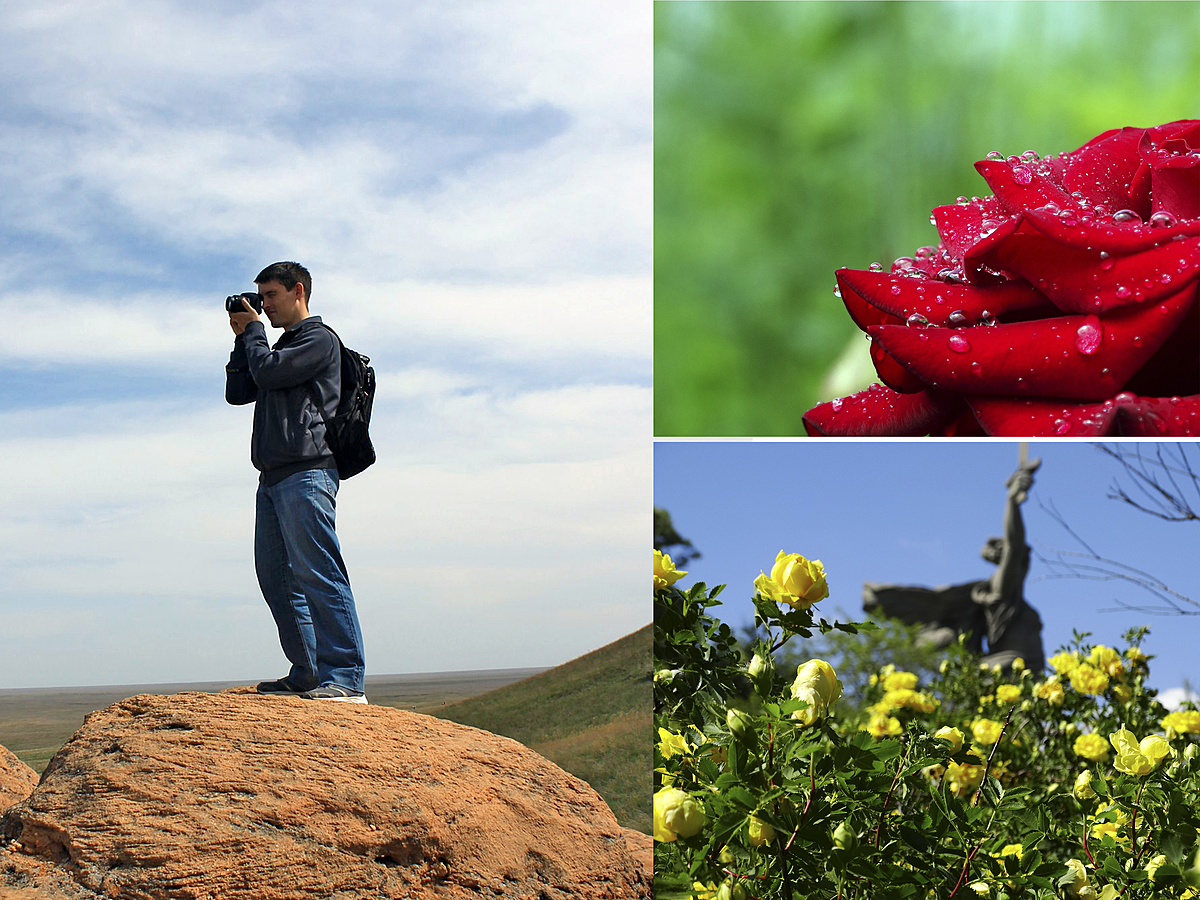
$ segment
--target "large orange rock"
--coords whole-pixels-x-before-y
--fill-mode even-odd
[[[15,803],[28,797],[38,783],[38,774],[6,748],[0,745],[0,812]]]
[[[217,694],[137,695],[91,715],[51,762],[33,796],[9,809],[0,822],[0,898],[7,884],[37,897],[182,898],[201,900],[356,900],[360,898],[562,900],[650,900],[650,880],[608,807],[589,786],[513,740],[442,720],[390,708],[257,695],[243,691]]]

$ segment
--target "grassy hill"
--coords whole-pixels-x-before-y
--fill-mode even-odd
[[[648,626],[572,661],[513,684],[432,711],[434,715],[516,739],[588,783],[607,801],[622,826],[651,833],[652,707],[652,627]]]

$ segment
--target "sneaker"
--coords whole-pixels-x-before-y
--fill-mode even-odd
[[[364,693],[355,691],[345,686],[334,684],[320,686],[299,695],[304,699],[329,700],[365,704],[369,703]]]
[[[276,695],[287,695],[298,696],[303,694],[307,689],[294,684],[285,677],[280,679],[271,681],[266,681],[258,684],[256,688],[257,692],[261,694]]]

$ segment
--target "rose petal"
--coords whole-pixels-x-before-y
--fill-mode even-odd
[[[893,325],[871,326],[867,330],[896,359],[930,386],[972,394],[1032,395],[1100,401],[1120,391],[1130,376],[1146,363],[1182,321],[1195,301],[1195,287],[1191,287],[1162,302],[1121,310],[1101,319],[1095,316],[1071,316],[962,329],[929,328],[915,329]]]
[[[935,207],[932,212],[933,218],[943,245],[955,259],[961,259],[967,250],[982,238],[983,221],[1002,222],[1010,218],[1009,214],[1003,211],[995,197],[989,196],[976,202]]]
[[[843,269],[838,271],[837,277],[844,301],[850,293],[857,299],[888,314],[888,321],[867,321],[866,325],[889,324],[905,324],[912,315],[924,316],[932,326],[950,325],[949,317],[952,312],[962,312],[971,323],[984,318],[985,312],[997,317],[1016,311],[1035,308],[1048,302],[1044,295],[1024,280],[1016,280],[988,287],[950,284],[934,280],[916,279],[879,272]],[[863,327],[859,317],[852,311],[851,316]]]
[[[1118,434],[1129,436],[1157,437],[1166,436],[1200,436],[1200,395],[1184,397],[1139,397],[1129,393],[1119,395],[1116,399],[1118,411]]]
[[[1171,213],[1179,218],[1195,220],[1200,218],[1200,158],[1189,155],[1171,158],[1153,166],[1151,180],[1152,208],[1154,212],[1163,211]]]
[[[1047,436],[1054,437],[1077,436],[1096,436],[1109,434],[1117,409],[1114,401],[1086,404],[1060,400],[1001,397],[967,396],[966,402],[980,423],[991,436]]]
[[[1138,253],[1190,237],[1200,236],[1200,220],[1185,220],[1168,227],[1152,227],[1142,224],[1114,223],[1110,218],[1066,221],[1048,209],[1033,209],[1021,213],[1022,222],[1010,231],[1038,232],[1065,246],[1096,252],[1105,251],[1111,256]],[[973,247],[972,256],[980,256],[986,248]],[[990,243],[997,243],[1001,238],[991,238]]]
[[[1069,194],[1039,171],[1038,167],[1025,165],[1024,170],[1029,173],[1029,182],[1021,183],[1015,179],[1014,172],[1018,167],[999,160],[984,160],[976,163],[975,168],[985,179],[1006,212],[1015,213],[1028,209],[1040,207],[1052,202],[1064,207],[1072,205],[1073,201]]]
[[[898,393],[882,385],[873,384],[866,390],[816,406],[804,415],[803,422],[809,436],[873,436],[904,435],[923,436],[942,428],[954,417],[960,405],[956,398],[950,398],[927,391],[909,394]]]
[[[1138,252],[1102,257],[1104,244],[1086,250],[1074,241],[1069,245],[1058,239],[1062,225],[1051,216],[1034,211],[1021,216],[1017,226],[1001,229],[972,248],[966,259],[968,269],[984,266],[1009,272],[1029,280],[1065,312],[1104,313],[1127,305],[1148,304],[1177,291],[1200,272],[1200,237],[1171,240]],[[1136,244],[1160,237],[1151,233],[1161,229],[1144,228],[1151,235],[1136,235]],[[1098,243],[1106,228],[1090,228]],[[1132,235],[1118,243],[1125,248],[1135,243]],[[1077,233],[1090,230],[1076,226]]]
[[[1077,151],[1067,155],[1067,164],[1063,179],[1064,190],[1069,193],[1080,192],[1091,205],[1104,204],[1111,212],[1130,207],[1129,186],[1142,161],[1138,151],[1144,129],[1128,127],[1107,132],[1090,141]]]
[[[1190,311],[1173,333],[1146,363],[1124,384],[1124,389],[1143,396],[1159,397],[1177,395],[1190,395],[1200,391],[1200,303],[1194,301]]]

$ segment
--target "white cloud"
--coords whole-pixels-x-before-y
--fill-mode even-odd
[[[1176,687],[1160,691],[1157,698],[1160,703],[1170,711],[1180,710],[1184,702],[1189,701],[1200,703],[1200,695],[1186,687]]]

